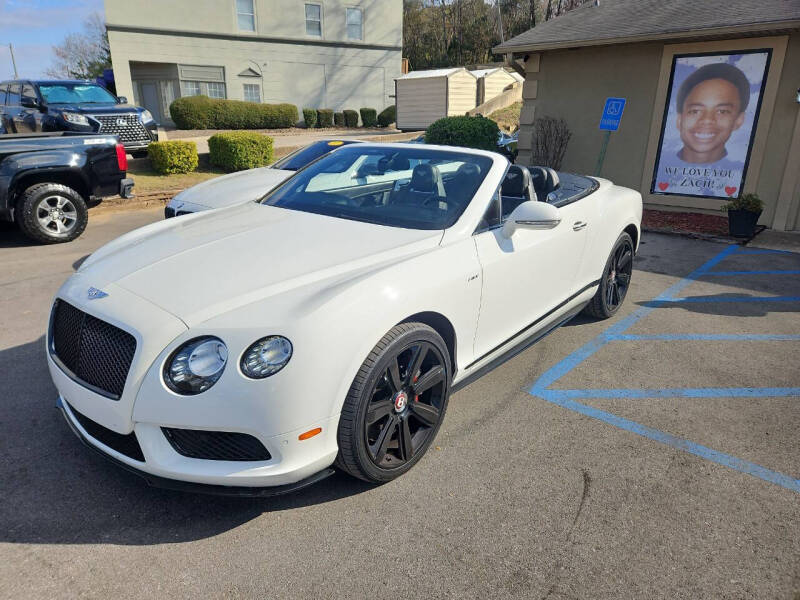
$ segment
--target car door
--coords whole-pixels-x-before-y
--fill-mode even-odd
[[[20,109],[18,121],[19,123],[18,132],[32,132],[41,131],[41,112],[36,91],[33,85],[29,83],[22,83],[20,98]]]
[[[587,227],[578,202],[559,208],[560,223],[552,229],[540,230],[518,228],[510,239],[503,236],[502,223],[509,217],[510,208],[506,202],[506,210],[501,212],[500,223],[487,218],[484,229],[473,236],[482,270],[482,293],[479,319],[474,345],[474,354],[478,360],[518,336],[522,339],[521,333],[534,333],[538,321],[546,322],[549,315],[556,312],[576,291],[576,275],[580,267],[586,245]],[[503,204],[503,200],[498,191],[493,202]]]
[[[21,94],[21,85],[16,82],[12,82],[9,86],[5,109],[6,127],[8,133],[17,133],[21,132],[18,128],[19,114],[22,108],[20,104]]]

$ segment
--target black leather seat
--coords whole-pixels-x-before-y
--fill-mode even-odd
[[[531,179],[531,175],[526,167],[519,165],[511,165],[501,186],[502,206],[502,211],[503,217],[507,216],[522,203],[526,201],[536,200]]]
[[[417,204],[423,204],[446,199],[446,195],[441,174],[439,170],[436,166],[428,164],[420,164],[414,167],[409,185],[397,191],[392,201],[394,203]]]
[[[533,166],[530,170],[534,190],[539,201],[546,202],[549,194],[559,186],[559,179],[555,170],[548,167]]]

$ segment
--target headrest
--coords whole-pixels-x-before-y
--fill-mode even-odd
[[[395,156],[390,159],[388,166],[391,171],[399,171],[411,169],[409,160],[407,157]]]
[[[473,182],[481,177],[481,171],[479,166],[472,163],[464,163],[457,169],[456,176],[457,180]]]
[[[441,182],[440,172],[436,166],[424,163],[421,163],[414,167],[410,184],[409,189],[414,191],[428,193],[438,192]]]
[[[526,167],[518,165],[512,165],[509,169],[502,183],[501,192],[502,196],[519,197],[524,197],[529,200],[531,196],[531,175]]]
[[[545,202],[547,201],[547,196],[559,186],[559,179],[555,170],[548,167],[543,167],[535,166],[530,169],[534,189],[538,200]]]

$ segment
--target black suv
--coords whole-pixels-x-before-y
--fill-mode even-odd
[[[145,154],[149,143],[158,139],[157,124],[148,110],[127,104],[127,98],[115,96],[96,83],[88,81],[68,80],[38,81],[20,80],[0,82],[0,133],[23,133],[57,131],[70,131],[116,135],[125,146],[126,151],[136,156]]]

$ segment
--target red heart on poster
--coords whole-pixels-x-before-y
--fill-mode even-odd
[[[666,182],[660,182],[659,181],[658,186],[661,191],[665,191],[669,186],[670,185]]]
[[[726,186],[725,189],[726,194],[729,196],[731,196],[736,192],[737,188],[737,187]]]

